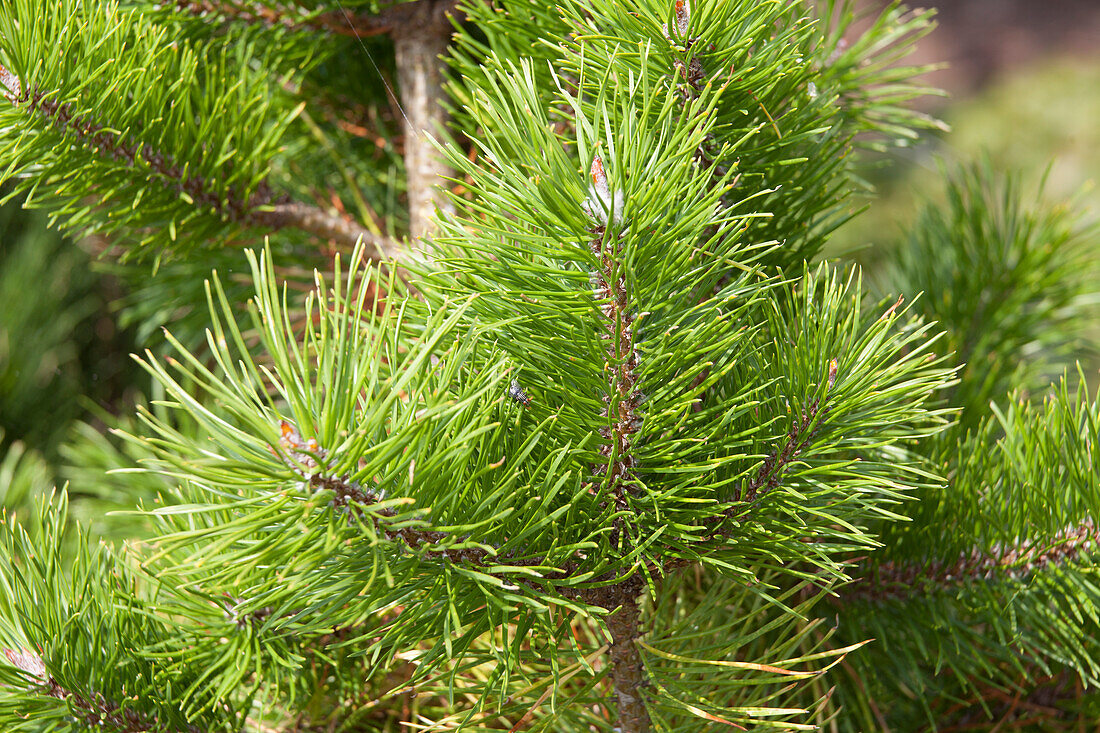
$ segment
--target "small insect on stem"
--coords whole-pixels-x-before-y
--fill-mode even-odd
[[[530,405],[531,399],[521,386],[518,380],[513,379],[508,390],[508,395],[511,399],[525,407]]]

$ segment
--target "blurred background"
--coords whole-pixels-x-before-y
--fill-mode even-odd
[[[916,101],[919,108],[946,122],[948,130],[921,138],[910,147],[891,151],[870,166],[867,176],[876,193],[872,207],[837,234],[831,252],[850,255],[867,266],[888,250],[884,238],[900,238],[919,207],[941,195],[941,163],[966,163],[987,154],[995,170],[1018,174],[1038,192],[1045,179],[1044,197],[1056,202],[1075,198],[1096,217],[1100,202],[1094,183],[1100,175],[1100,1],[1088,0],[941,0],[928,4],[936,9],[938,27],[921,41],[907,62],[916,65],[934,64],[940,67],[922,77],[924,83],[943,92]],[[875,10],[890,3],[883,0],[858,0],[863,7]]]
[[[135,530],[119,520],[105,521],[103,506],[127,506],[156,489],[155,480],[124,473],[104,478],[103,470],[133,462],[135,449],[107,430],[134,424],[134,403],[157,397],[128,355],[163,339],[153,338],[158,324],[177,322],[180,316],[205,311],[200,298],[193,304],[151,301],[142,295],[142,285],[151,275],[149,266],[127,267],[100,255],[104,244],[90,239],[75,245],[52,232],[44,215],[23,211],[17,199],[0,206],[0,505],[20,512],[31,495],[69,481],[76,495],[92,491],[103,501],[88,503],[93,532],[121,535]],[[1100,210],[1100,197],[1090,183],[1100,177],[1100,0],[943,0],[937,2],[939,27],[921,43],[910,63],[946,63],[922,81],[947,93],[920,99],[919,107],[947,123],[944,131],[868,160],[864,176],[877,195],[868,211],[837,232],[828,250],[832,256],[852,257],[873,273],[888,259],[891,245],[903,238],[919,207],[942,196],[941,163],[969,162],[985,155],[995,170],[1021,173],[1024,183],[1054,202],[1076,198],[1094,215]],[[883,0],[858,0],[870,9]]]

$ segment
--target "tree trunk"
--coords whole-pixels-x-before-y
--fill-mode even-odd
[[[612,635],[611,657],[613,682],[618,704],[618,730],[622,733],[649,733],[650,721],[647,710],[641,697],[645,674],[640,654],[634,640],[638,637],[639,611],[634,593],[625,591],[619,608],[608,620],[608,627]]]
[[[444,134],[447,117],[443,104],[444,62],[440,59],[447,49],[452,27],[446,13],[453,8],[453,2],[425,2],[414,4],[416,13],[392,29],[401,99],[405,117],[405,132],[404,141],[411,237],[417,238],[430,235],[436,207],[445,210],[449,208],[440,186],[451,172],[434,149],[427,135],[440,136]]]

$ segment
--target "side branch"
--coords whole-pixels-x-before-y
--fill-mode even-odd
[[[360,239],[374,247],[373,260],[396,259],[400,253],[400,247],[394,240],[378,236],[349,220],[331,215],[316,207],[297,202],[276,203],[270,210],[258,211],[251,215],[250,221],[261,227],[274,229],[293,228],[313,234],[322,238],[335,241],[350,248]]]
[[[1100,530],[1091,518],[1078,525],[1064,529],[1052,538],[1040,543],[1035,541],[1018,544],[998,544],[987,550],[976,549],[959,557],[952,563],[936,562],[922,564],[889,562],[883,563],[842,589],[835,603],[892,601],[912,598],[915,589],[924,589],[929,592],[955,588],[974,581],[987,581],[1003,578],[1020,579],[1042,571],[1050,566],[1073,562],[1087,554],[1094,553],[1100,541]]]
[[[407,194],[410,218],[409,233],[414,240],[431,234],[436,208],[448,211],[450,205],[439,186],[454,173],[437,153],[428,135],[444,135],[448,119],[444,99],[445,64],[442,58],[448,48],[452,26],[450,16],[458,6],[457,0],[415,0],[390,6],[375,15],[350,14],[343,10],[312,15],[303,9],[298,12],[279,11],[256,4],[226,2],[222,0],[176,0],[178,11],[198,15],[215,14],[231,19],[273,27],[311,30],[356,37],[389,34],[393,40],[401,99],[399,103],[404,119],[404,139]]]
[[[131,709],[125,709],[98,693],[88,697],[62,687],[52,676],[48,675],[42,659],[29,650],[2,649],[3,653],[10,663],[36,679],[39,683],[32,689],[48,697],[68,702],[75,717],[85,726],[98,729],[106,725],[121,733],[170,733],[174,731],[181,733],[200,733],[197,727],[189,725],[185,728],[170,728],[150,716]]]
[[[249,195],[232,187],[221,193],[208,178],[194,173],[172,156],[147,144],[119,135],[100,122],[74,113],[71,104],[58,102],[39,90],[23,90],[16,79],[0,66],[0,80],[9,91],[4,95],[10,102],[101,157],[136,170],[140,165],[146,169],[145,176],[165,188],[180,194],[180,199],[189,201],[191,206],[202,207],[226,221],[246,227],[275,230],[294,228],[352,247],[360,238],[374,245],[373,258],[377,260],[395,257],[399,250],[393,241],[375,235],[357,224],[330,215],[314,206],[289,200],[284,196],[277,196],[265,180]]]
[[[835,382],[838,368],[837,360],[832,359],[829,366],[828,380],[824,397],[820,399],[814,399],[802,413],[800,420],[791,426],[781,447],[773,449],[748,484],[739,489],[735,500],[740,504],[752,504],[769,491],[780,486],[789,465],[796,458],[815,436],[820,428],[820,419],[829,410],[825,405],[828,394]],[[737,512],[741,507],[735,506],[728,513]]]

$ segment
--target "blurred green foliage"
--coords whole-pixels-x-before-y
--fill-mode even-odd
[[[35,497],[68,480],[67,457],[88,449],[90,433],[106,439],[99,431],[111,417],[110,410],[129,412],[129,391],[139,376],[128,354],[135,348],[127,332],[118,328],[111,304],[122,294],[116,281],[98,270],[91,254],[48,227],[45,213],[23,211],[17,198],[0,207],[0,488],[0,505],[19,514],[27,512]]]
[[[1028,171],[1027,183],[1036,183],[1042,171],[1049,168],[1042,192],[1053,202],[1080,195],[1084,208],[1095,214],[1100,211],[1100,192],[1094,187],[1100,173],[1100,65],[1081,58],[1055,58],[1006,76],[972,97],[956,100],[937,113],[950,126],[950,131],[926,137],[920,146],[889,151],[889,166],[884,155],[866,176],[876,189],[874,206],[836,232],[828,251],[851,256],[865,265],[876,265],[892,251],[887,245],[904,239],[924,203],[940,204],[946,198],[941,161],[968,162],[984,154],[994,172]]]
[[[108,404],[116,398],[133,372],[125,355],[129,345],[109,314],[112,285],[93,271],[90,255],[46,227],[46,215],[22,211],[17,200],[0,207],[0,428],[7,433],[3,446],[20,439],[43,455],[52,459],[71,422],[84,413],[81,397]]]

